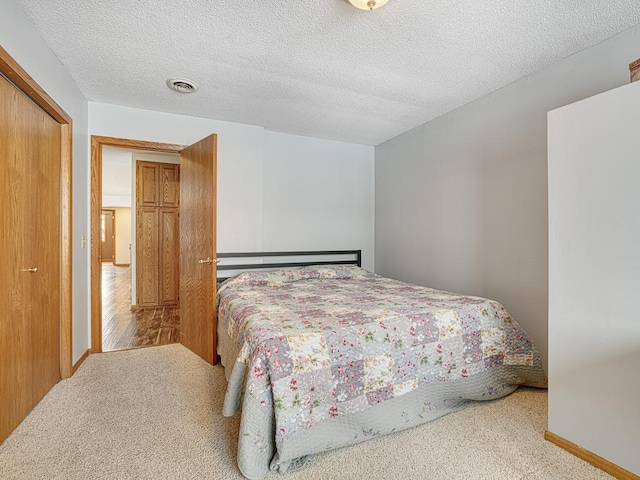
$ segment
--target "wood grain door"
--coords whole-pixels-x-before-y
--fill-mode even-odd
[[[0,443],[6,438],[60,378],[60,204],[61,126],[20,91],[0,76],[0,229],[0,251],[4,252],[0,272]]]
[[[179,254],[180,180],[180,165],[176,164],[142,161],[136,161],[136,303],[139,308],[175,305],[179,304]]]
[[[159,253],[159,303],[163,305],[173,305],[178,304],[179,298],[179,274],[180,216],[178,208],[165,208],[160,210],[159,225],[159,242],[160,246]]]
[[[159,209],[156,207],[144,207],[138,206],[136,213],[136,268],[137,276],[136,287],[137,307],[155,306],[159,306],[159,292],[158,288],[159,282]]]
[[[138,161],[136,165],[137,169],[136,174],[136,198],[139,206],[146,206],[155,207],[159,206],[160,200],[158,193],[159,171],[159,163]]]
[[[101,241],[101,260],[104,261],[113,262],[115,253],[115,211],[111,210],[103,210],[101,214],[101,232],[102,236]]]
[[[216,350],[216,170],[217,136],[214,134],[183,150],[180,157],[181,166],[180,211],[180,300],[181,304],[180,339],[182,344],[211,364],[215,364],[217,359]]]

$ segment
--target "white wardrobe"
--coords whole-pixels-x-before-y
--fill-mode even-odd
[[[552,111],[548,115],[549,262],[549,431],[635,474],[640,476],[640,81]]]

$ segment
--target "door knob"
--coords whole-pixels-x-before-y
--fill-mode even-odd
[[[21,273],[22,272],[36,273],[38,270],[37,266],[32,268],[28,268],[20,269]]]
[[[205,258],[207,259],[202,259],[198,260],[198,263],[201,264],[211,264],[213,263],[218,264],[220,260],[218,259],[212,259],[209,257]]]

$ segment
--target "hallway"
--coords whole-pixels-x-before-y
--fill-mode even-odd
[[[170,344],[179,342],[180,312],[179,307],[164,307],[143,309],[136,312],[131,312],[131,280],[129,267],[115,266],[110,263],[102,263],[102,299],[103,309],[102,313],[103,351],[110,351],[138,347]]]

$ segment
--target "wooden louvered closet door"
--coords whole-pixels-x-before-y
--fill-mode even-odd
[[[2,265],[0,269],[0,443],[9,435],[60,378],[60,220],[61,126],[16,87],[0,75],[0,251],[2,255]]]
[[[179,164],[136,161],[136,294],[138,307],[152,307],[177,305],[179,301],[179,258],[180,254],[179,243],[179,203],[180,193]]]

